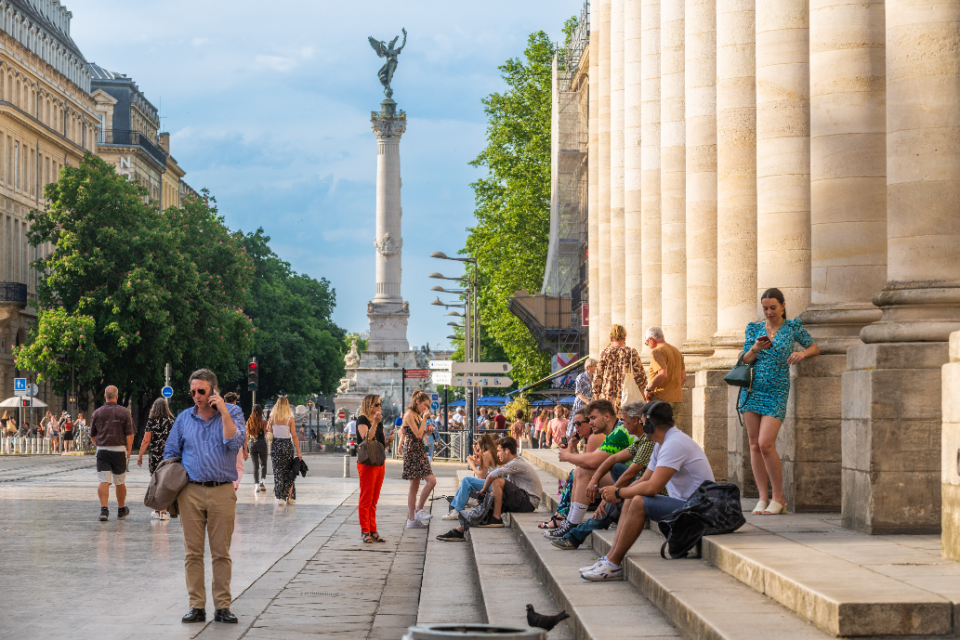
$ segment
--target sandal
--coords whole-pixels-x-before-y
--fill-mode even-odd
[[[379,536],[377,532],[371,532],[370,535],[374,542],[381,543],[385,543],[386,541]]]
[[[558,528],[562,525],[565,520],[563,517],[558,514],[554,514],[548,521],[538,524],[538,529],[552,530]]]
[[[786,509],[785,505],[779,503],[774,500],[770,502],[769,506],[763,511],[763,515],[780,515],[786,513]]]
[[[374,539],[370,533],[362,533],[362,539],[363,543],[368,544],[372,544],[374,541]]]
[[[763,514],[764,510],[768,508],[768,503],[764,501],[760,500],[755,507],[751,513],[757,515]]]

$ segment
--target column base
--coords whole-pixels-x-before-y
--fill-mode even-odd
[[[695,373],[695,385],[692,391],[692,437],[705,451],[717,482],[727,482],[727,421],[728,386],[722,379],[727,374],[727,370],[700,370]]]
[[[946,342],[869,344],[853,347],[847,352],[847,370],[842,376],[842,526],[870,534],[919,533],[939,533],[941,529],[941,445],[942,423],[941,368],[948,360],[948,346]]]
[[[368,303],[368,316],[370,328],[370,336],[367,347],[367,351],[376,352],[404,352],[409,351],[409,343],[406,336],[407,324],[410,313],[408,303],[404,301],[384,303],[372,302]]]
[[[950,362],[942,367],[942,401],[943,413],[941,455],[942,538],[941,543],[943,556],[960,562],[960,332],[955,332],[950,336],[949,351]]]
[[[740,424],[737,409],[740,387],[727,386],[727,450],[728,454],[727,481],[738,486],[743,498],[758,498],[759,494],[751,466],[749,442],[745,427]]]

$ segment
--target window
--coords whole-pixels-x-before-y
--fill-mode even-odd
[[[14,142],[14,172],[13,181],[15,189],[19,188],[19,147],[18,143]]]
[[[102,113],[99,114],[100,124],[100,130],[98,134],[98,143],[102,144],[104,143],[105,129],[105,115]]]

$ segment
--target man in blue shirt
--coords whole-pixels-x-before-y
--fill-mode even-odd
[[[245,437],[243,413],[238,406],[225,403],[218,393],[216,374],[206,369],[199,369],[189,377],[190,390],[195,406],[180,413],[176,419],[165,445],[164,459],[180,457],[190,481],[177,497],[184,538],[186,579],[191,608],[183,618],[183,622],[205,622],[206,595],[204,573],[205,538],[209,537],[212,561],[215,621],[236,623],[237,619],[230,611],[231,596],[230,587],[232,564],[229,553],[235,519],[236,495],[232,482],[238,479],[236,461]]]

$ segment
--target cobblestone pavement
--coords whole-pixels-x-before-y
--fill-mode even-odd
[[[167,638],[294,638],[307,634],[315,638],[399,638],[416,619],[426,539],[426,530],[404,530],[407,482],[399,480],[400,466],[389,465],[378,513],[379,530],[389,543],[372,546],[361,544],[356,513],[358,483],[354,466],[351,479],[341,478],[342,458],[307,456],[311,473],[298,481],[298,500],[295,506],[276,506],[269,481],[266,498],[254,496],[250,464],[238,494],[237,523],[232,544],[234,613],[241,619],[239,625],[183,625],[178,621],[188,607],[183,570],[183,544],[179,520],[155,521],[141,502],[150,476],[133,464],[127,478],[131,515],[124,521],[116,521],[116,504],[111,490],[110,521],[100,523],[93,458],[33,457],[0,457],[0,537],[3,557],[0,599],[5,606],[0,638],[60,638],[109,640]],[[453,469],[437,468],[437,475],[453,474]],[[208,619],[212,619],[213,602],[207,602]],[[211,572],[207,558],[208,599]]]

